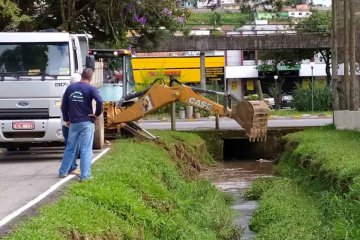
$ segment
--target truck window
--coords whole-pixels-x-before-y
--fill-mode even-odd
[[[130,86],[134,86],[135,84],[134,78],[132,64],[131,59],[128,55],[128,57],[125,57],[126,70],[125,71],[127,75],[126,78],[127,76],[127,81]]]
[[[75,67],[75,71],[76,73],[79,69],[78,62],[77,53],[75,49],[74,48],[73,52]]]
[[[4,43],[0,44],[0,73],[15,73],[23,75],[37,75],[41,73],[55,75],[70,75],[70,67],[69,48],[68,43],[59,42],[61,43]]]

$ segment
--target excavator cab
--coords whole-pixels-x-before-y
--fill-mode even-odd
[[[135,84],[132,67],[131,60],[132,55],[130,51],[122,49],[118,50],[100,49],[89,49],[89,55],[93,55],[95,58],[95,74],[94,81],[97,86],[99,90],[100,94],[105,102],[118,101],[125,96],[134,91]]]
[[[117,102],[125,96],[133,92],[135,85],[131,61],[132,56],[130,51],[121,49],[117,50],[103,49],[89,49],[88,55],[93,57],[95,60],[95,65],[94,76],[91,84],[97,87],[104,102],[104,112],[95,123],[94,144],[94,149],[101,149],[104,145],[105,139],[105,135],[110,136],[116,135],[120,130],[122,124],[118,124],[110,128],[107,124],[107,111],[106,106],[108,106],[115,102]]]

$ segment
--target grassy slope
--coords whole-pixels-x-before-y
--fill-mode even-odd
[[[94,178],[88,182],[71,184],[64,195],[60,200],[53,204],[42,208],[38,215],[21,225],[5,239],[151,239],[229,239],[238,233],[232,222],[235,215],[229,207],[231,201],[230,197],[220,192],[208,182],[194,178],[200,164],[198,158],[208,159],[208,155],[204,154],[204,141],[195,135],[175,132],[170,133],[156,132],[166,142],[157,144],[150,142],[142,142],[131,139],[117,141],[113,143],[111,152],[93,166]],[[177,161],[172,160],[176,156]]]
[[[258,239],[360,239],[360,226],[359,189],[360,165],[359,161],[360,151],[360,133],[348,131],[337,131],[331,127],[319,129],[312,129],[286,136],[288,144],[278,163],[277,168],[282,178],[274,180],[272,185],[266,189],[261,197],[260,205],[251,223],[251,227],[258,232]],[[260,192],[253,188],[252,192]]]
[[[228,12],[230,13],[220,13],[220,25],[230,25],[235,27],[239,27],[251,21],[253,19],[252,18],[251,14],[234,12],[234,13]],[[196,25],[196,26],[207,25],[212,25],[211,20],[214,14],[214,12],[194,13],[193,11],[190,16],[186,23],[186,24],[191,26]]]

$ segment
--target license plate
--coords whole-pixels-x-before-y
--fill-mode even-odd
[[[31,130],[35,129],[35,123],[32,121],[21,121],[17,122],[13,122],[12,125],[13,130]]]

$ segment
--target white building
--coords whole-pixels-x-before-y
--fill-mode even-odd
[[[215,6],[219,3],[218,2],[217,0],[207,0],[205,1],[197,1],[197,5],[196,3],[197,8],[212,8],[210,7]]]
[[[329,0],[304,0],[303,3],[309,4],[313,3],[311,4],[315,6],[325,7],[329,7],[331,6],[331,2],[333,1]]]
[[[225,52],[225,77],[227,84],[227,90],[241,98],[247,93],[255,91],[254,86],[255,86],[254,81],[260,79],[263,90],[266,94],[268,88],[274,81],[275,72],[270,75],[264,75],[264,73],[259,72],[258,67],[259,62],[257,54],[257,51],[251,50],[229,50]],[[290,92],[295,85],[295,81],[302,79],[311,79],[312,76],[316,79],[326,79],[325,65],[320,56],[314,56],[315,65],[311,69],[310,60],[306,60],[300,63],[299,65],[292,69],[287,70],[285,66],[281,67],[280,74],[287,82],[284,91]],[[293,28],[287,25],[264,25],[264,21],[257,21],[258,25],[255,24],[251,25],[247,25],[237,29],[238,30],[228,33],[232,35],[253,35],[257,34],[260,35],[266,33],[266,34],[287,33],[294,33]],[[286,72],[291,72],[293,75],[286,75]]]
[[[305,18],[310,16],[311,14],[311,13],[309,5],[305,4],[299,4],[298,6],[297,4],[295,8],[286,8],[283,10],[287,11],[290,18]]]
[[[287,34],[296,33],[296,32],[293,25],[281,24],[268,24],[268,20],[255,20],[255,24],[253,24],[245,25],[241,27],[236,29],[235,31],[227,32],[227,35],[259,35],[274,34],[283,33]]]

